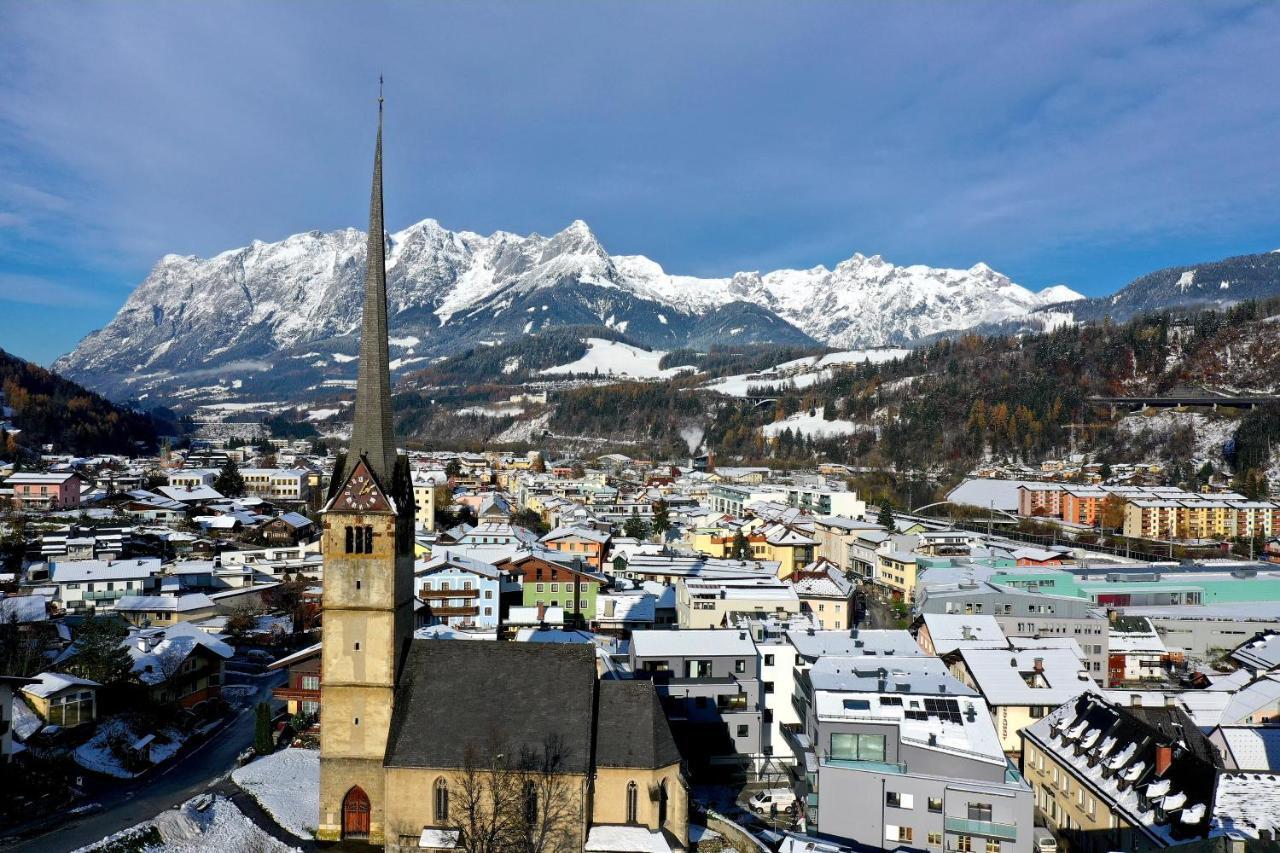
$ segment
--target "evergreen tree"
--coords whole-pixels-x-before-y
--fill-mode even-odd
[[[129,631],[124,621],[114,617],[91,614],[82,623],[74,638],[75,655],[67,661],[65,668],[68,673],[109,686],[124,683],[132,678],[133,662],[126,649],[122,644]]]
[[[215,481],[212,487],[225,497],[238,497],[243,496],[245,492],[243,479],[234,460],[229,457]]]
[[[623,530],[625,536],[639,540],[645,539],[649,534],[649,525],[644,519],[636,515],[628,517],[624,523]]]
[[[891,502],[887,500],[882,501],[877,519],[877,524],[889,532],[894,532],[896,528],[894,518]]]
[[[538,453],[534,458],[531,464],[531,471],[535,473],[546,473],[546,463],[541,453]]]
[[[452,479],[460,475],[461,471],[461,466],[459,461],[456,457],[449,460],[445,467],[446,476]]]
[[[740,528],[735,534],[731,548],[730,558],[737,560],[744,560],[749,558],[750,554],[750,548],[748,540]]]
[[[666,533],[670,528],[670,524],[668,506],[665,500],[661,498],[653,504],[653,516],[652,527],[655,532],[661,535]]]
[[[274,740],[271,728],[271,705],[267,702],[261,702],[256,705],[255,712],[255,732],[254,749],[260,755],[267,755],[274,751]]]

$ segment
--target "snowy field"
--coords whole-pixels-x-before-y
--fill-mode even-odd
[[[791,384],[800,390],[831,377],[835,367],[868,363],[877,364],[905,357],[911,350],[895,348],[879,348],[835,352],[820,356],[813,356],[785,362],[757,373],[728,376],[710,382],[703,387],[729,396],[742,397],[749,396],[752,388]]]
[[[859,431],[864,428],[851,421],[839,419],[828,421],[824,420],[820,411],[812,415],[807,412],[796,413],[783,420],[768,424],[762,427],[762,432],[766,437],[775,438],[789,428],[793,433],[815,438],[848,435]]]
[[[288,853],[299,849],[285,845],[256,826],[227,799],[201,795],[183,804],[181,808],[163,812],[151,820],[74,851],[78,853],[116,849],[144,850],[148,853]]]
[[[526,410],[520,405],[508,405],[496,404],[494,405],[483,405],[471,406],[458,409],[456,414],[463,415],[477,415],[485,417],[516,417],[522,415]]]
[[[651,379],[668,378],[693,369],[687,366],[665,369],[659,369],[659,362],[666,353],[660,350],[648,351],[627,344],[590,337],[587,341],[588,352],[576,361],[543,370],[541,374],[593,374],[623,376],[640,379]]]
[[[311,839],[318,820],[319,750],[289,748],[256,760],[234,771],[231,778],[244,791],[254,797],[282,828],[299,838]]]

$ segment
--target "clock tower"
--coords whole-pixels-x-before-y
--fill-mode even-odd
[[[316,837],[321,840],[360,839],[379,845],[384,843],[385,785],[383,764],[399,671],[413,628],[413,541],[414,507],[407,459],[396,451],[391,418],[382,190],[382,99],[380,95],[370,215],[358,376],[353,429],[348,452],[337,460],[323,517],[323,614],[320,812]]]

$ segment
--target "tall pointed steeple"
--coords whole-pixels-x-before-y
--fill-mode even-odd
[[[365,456],[376,475],[386,487],[390,484],[395,463],[396,451],[393,429],[388,347],[388,318],[383,210],[382,167],[382,82],[379,78],[378,125],[370,204],[363,312],[354,422],[346,468],[349,472],[361,456]]]

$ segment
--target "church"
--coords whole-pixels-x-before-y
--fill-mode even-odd
[[[321,735],[318,841],[366,842],[390,851],[463,850],[480,853],[505,851],[682,850],[688,847],[688,796],[679,753],[651,682],[599,679],[593,646],[414,638],[413,539],[415,508],[408,459],[396,449],[392,417],[382,184],[382,100],[380,96],[371,199],[354,424],[348,452],[337,459],[323,516],[324,576],[322,670],[324,720]]]

